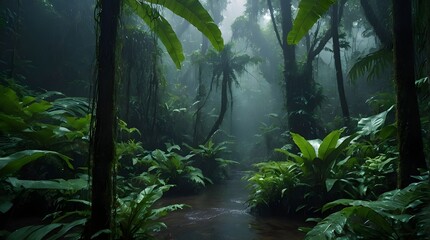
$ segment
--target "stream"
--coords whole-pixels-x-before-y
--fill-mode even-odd
[[[241,179],[243,172],[234,172],[231,179],[219,184],[208,186],[203,193],[196,195],[181,197],[170,197],[163,199],[163,204],[184,203],[192,207],[172,213],[162,220],[167,224],[168,229],[164,231],[160,239],[173,240],[237,240],[266,240],[283,239],[294,240],[303,239],[304,234],[298,231],[298,227],[303,226],[303,222],[274,217],[258,217],[251,215],[247,209],[246,201],[248,196],[248,192],[246,188],[246,182]]]

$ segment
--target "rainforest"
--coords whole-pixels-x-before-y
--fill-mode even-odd
[[[0,5],[0,239],[13,240],[101,239],[116,240],[160,239],[171,240],[269,240],[274,239],[305,240],[358,239],[421,240],[430,239],[430,183],[429,174],[430,136],[430,1],[426,0],[33,0],[1,0]]]

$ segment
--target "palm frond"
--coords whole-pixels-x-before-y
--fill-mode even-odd
[[[357,59],[357,60],[351,68],[348,73],[348,77],[354,82],[355,81],[362,76],[365,76],[367,73],[367,81],[380,76],[383,72],[383,71],[391,66],[390,63],[392,63],[393,58],[392,49],[383,48],[373,52],[372,52],[364,56]]]

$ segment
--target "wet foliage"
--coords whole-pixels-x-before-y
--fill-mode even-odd
[[[180,236],[162,235],[171,220],[181,216],[195,219],[209,211],[210,224],[234,226],[227,220],[215,221],[226,212],[211,203],[234,202],[236,209],[227,209],[237,224],[247,224],[257,231],[266,231],[259,219],[272,216],[309,221],[300,230],[306,239],[430,239],[428,161],[430,154],[430,63],[430,5],[428,0],[403,1],[399,0],[237,0],[133,0],[115,1],[117,8],[107,5],[107,1],[81,0],[77,1],[47,0],[21,1],[5,0],[0,2],[0,239],[19,239],[184,239]],[[195,203],[211,195],[210,210],[196,209],[180,202]],[[246,200],[228,199],[238,192],[249,194]],[[224,184],[232,183],[237,189],[233,190]],[[221,233],[230,234],[228,228],[222,228]]]

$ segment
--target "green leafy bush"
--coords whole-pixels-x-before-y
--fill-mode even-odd
[[[148,172],[164,180],[166,183],[175,185],[177,187],[174,188],[176,192],[192,192],[205,186],[206,182],[212,183],[211,180],[203,175],[202,171],[198,168],[192,166],[191,161],[192,155],[183,156],[173,150],[180,151],[180,147],[177,145],[168,146],[167,151],[157,149],[149,153],[142,158],[134,158],[134,165],[142,165],[146,166]]]
[[[341,130],[335,130],[326,136],[322,141],[318,139],[314,140],[307,140],[298,134],[291,133],[294,142],[301,152],[301,155],[294,154],[285,147],[280,149],[274,149],[287,157],[285,161],[264,163],[255,165],[259,168],[254,175],[248,178],[251,190],[251,196],[249,201],[253,207],[261,207],[263,202],[270,208],[276,208],[280,207],[290,213],[304,208],[308,211],[318,209],[326,202],[339,192],[339,189],[334,188],[338,179],[334,178],[336,174],[335,170],[341,161],[340,155],[347,147],[356,135],[340,138]]]
[[[429,239],[430,233],[429,218],[430,187],[427,176],[420,182],[414,183],[403,189],[398,189],[384,193],[375,201],[369,201],[346,199],[340,199],[327,204],[323,207],[323,211],[344,206],[341,210],[333,213],[319,222],[315,227],[308,232],[305,239],[313,240],[318,239],[326,240],[333,239]]]
[[[184,145],[190,149],[192,154],[191,158],[193,166],[201,169],[204,175],[211,179],[215,181],[219,181],[226,178],[228,175],[228,169],[230,165],[238,164],[238,162],[230,160],[225,159],[221,157],[222,154],[227,152],[227,144],[231,143],[226,141],[216,144],[211,140],[210,140],[203,145],[199,145],[198,147],[194,148],[186,144]]]

